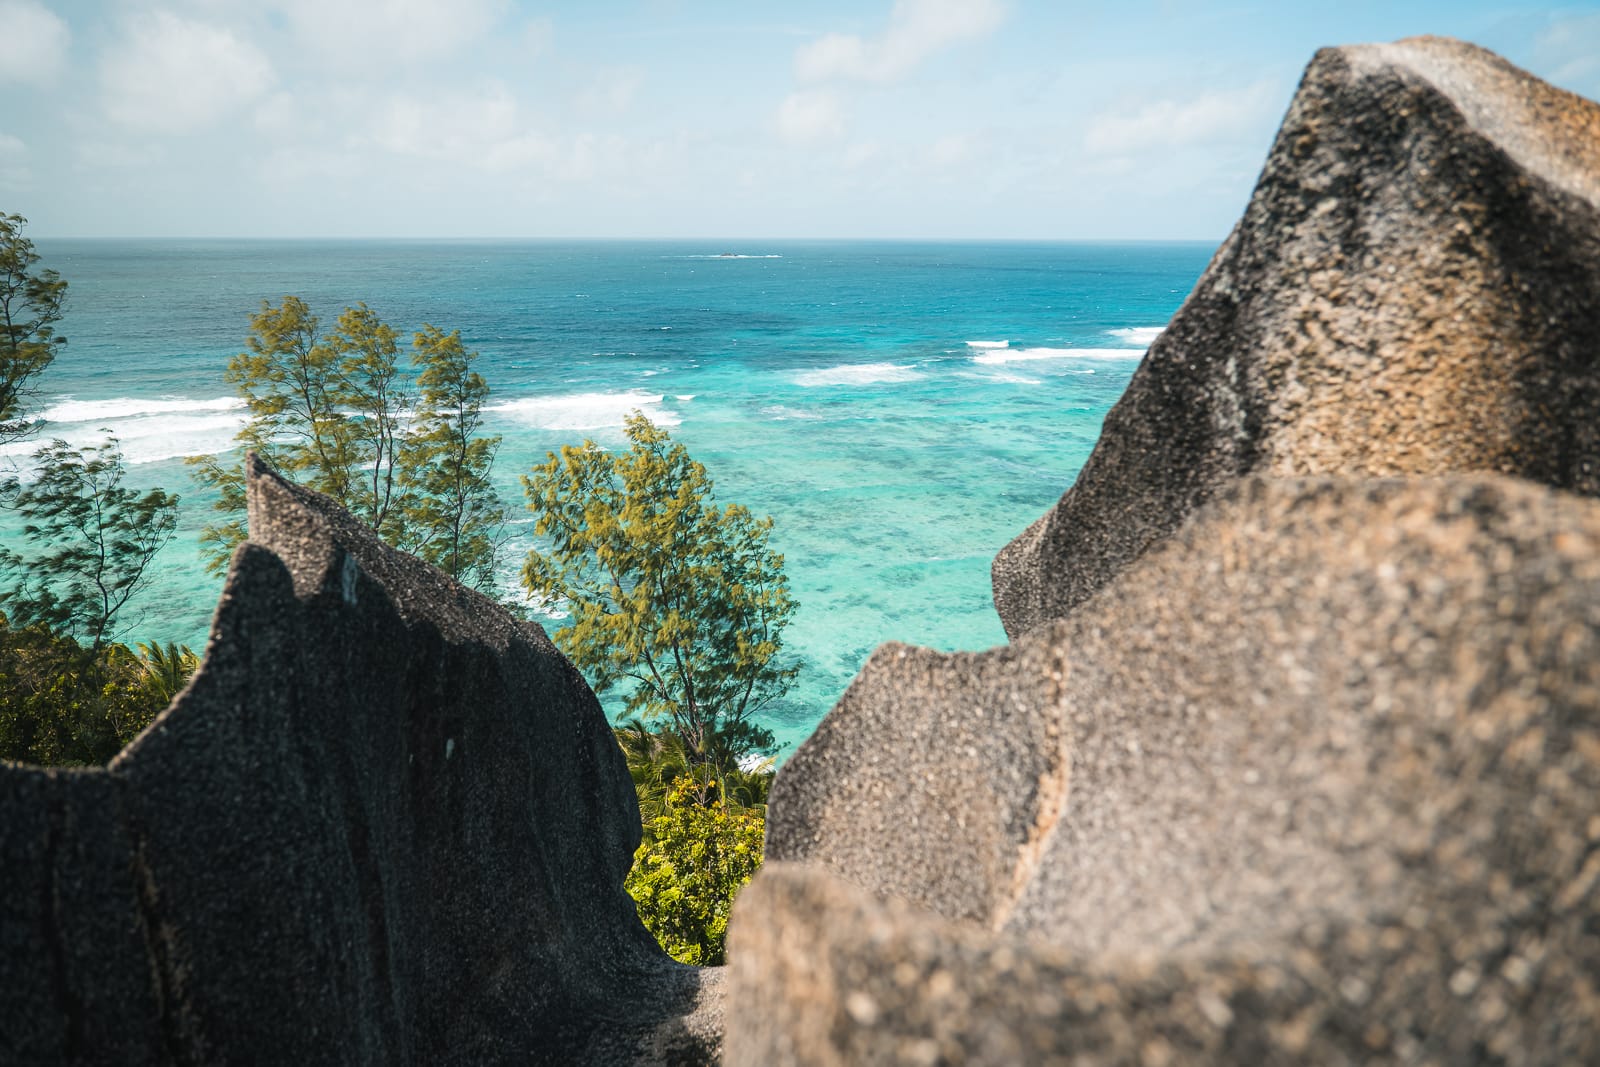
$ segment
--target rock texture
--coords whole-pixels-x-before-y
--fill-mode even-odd
[[[541,632],[419,562],[389,550],[326,499],[291,486],[251,460],[249,541],[234,557],[201,671],[153,727],[105,769],[63,772],[0,764],[0,1063],[706,1062],[717,1056],[720,981],[667,960],[640,924],[621,884],[640,836],[636,802],[623,760],[591,691]]]
[[[1014,643],[987,653],[947,655],[893,645],[882,648],[776,780],[770,801],[766,866],[737,902],[730,934],[728,1063],[1556,1064],[1600,1062],[1600,500],[1600,344],[1600,107],[1546,86],[1470,45],[1420,39],[1318,53],[1292,106],[1246,215],[1137,373],[1074,488],[994,562],[996,601]]]
[[[1434,480],[1252,480],[1222,494],[1162,546],[1066,619],[979,657],[884,649],[820,730],[781,772],[770,803],[769,863],[737,904],[730,943],[728,1063],[1127,1063],[1600,1062],[1600,504],[1495,475]],[[927,745],[928,723],[954,728],[948,752]],[[1053,761],[1018,753],[1054,732]]]
[[[1419,37],[1394,44],[1327,49],[1315,57],[1282,125],[1251,202],[1184,306],[1148,352],[1074,485],[1055,507],[1003,551],[993,564],[995,604],[1011,637],[1069,612],[1182,522],[1195,507],[1241,476],[1339,473],[1378,476],[1476,471],[1507,473],[1591,496],[1600,486],[1600,106],[1542,83],[1480,48],[1444,39]]]

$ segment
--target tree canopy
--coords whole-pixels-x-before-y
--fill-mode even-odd
[[[54,329],[62,314],[68,284],[53,270],[35,270],[39,258],[31,241],[21,234],[27,220],[21,215],[0,213],[0,443],[22,439],[32,430],[24,410],[31,383],[52,361],[66,339],[55,334]]]
[[[624,885],[634,900],[641,921],[668,953],[682,963],[707,966],[724,964],[727,926],[734,898],[761,865],[765,823],[760,813],[732,810],[718,798],[705,799],[702,784],[683,777],[672,788],[660,813],[645,825],[647,840],[639,849]]]
[[[246,349],[228,361],[227,378],[245,401],[250,418],[237,436],[237,454],[194,458],[198,479],[216,490],[219,520],[205,527],[201,536],[210,569],[220,571],[246,532],[243,453],[253,450],[287,476],[332,497],[394,547],[417,554],[464,583],[486,590],[492,588],[506,514],[489,478],[499,438],[482,436],[482,407],[490,392],[460,337],[425,324],[413,337],[411,367],[418,374],[414,382],[400,362],[398,334],[364,304],[345,308],[331,331],[323,335],[320,320],[299,297],[288,296],[276,307],[265,301],[252,319]]]
[[[186,647],[141,645],[140,655],[116,641],[128,603],[145,582],[155,556],[173,535],[178,499],[158,488],[139,493],[124,486],[125,465],[116,438],[109,436],[100,445],[78,448],[56,439],[33,451],[28,469],[10,471],[0,482],[0,504],[16,517],[7,543],[0,546],[0,758],[52,765],[104,764],[165,708],[199,663]],[[35,269],[39,257],[22,233],[23,217],[0,213],[0,443],[26,438],[37,426],[26,409],[32,383],[66,342],[53,331],[61,317],[67,285],[54,271]]]
[[[110,436],[99,445],[77,449],[58,439],[35,451],[36,475],[30,483],[10,482],[5,488],[6,503],[20,513],[25,552],[0,547],[0,603],[16,625],[41,625],[85,643],[96,653],[117,634],[119,616],[135,593],[149,580],[152,560],[174,533],[179,498],[158,488],[141,494],[122,485],[125,469],[116,437]]]
[[[768,548],[771,518],[757,519],[742,505],[716,506],[706,469],[637,411],[625,423],[630,449],[613,455],[590,441],[552,453],[523,480],[536,532],[549,546],[529,552],[522,572],[526,588],[547,602],[564,602],[572,618],[553,635],[557,644],[588,677],[597,692],[624,685],[626,713],[664,722],[680,737],[692,761],[731,764],[744,754],[770,747],[772,735],[752,722],[753,713],[788,690],[798,670],[782,660],[782,630],[796,609],[783,572],[783,557]]]

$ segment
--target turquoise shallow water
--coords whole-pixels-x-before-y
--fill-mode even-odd
[[[491,430],[504,435],[496,478],[519,510],[505,576],[509,587],[531,536],[531,517],[520,511],[519,475],[553,448],[588,437],[616,446],[625,414],[636,407],[668,427],[712,473],[719,497],[770,515],[800,610],[786,637],[804,672],[790,696],[767,711],[767,723],[787,746],[806,737],[875,646],[890,638],[948,650],[985,648],[1005,640],[989,599],[989,561],[1071,483],[1148,342],[1182,302],[1213,249],[1208,245],[809,243],[506,243],[37,241],[42,257],[71,283],[66,350],[40,384],[46,435],[87,443],[107,427],[122,439],[134,483],[174,488],[186,497],[183,525],[131,618],[130,639],[176,639],[201,648],[220,583],[200,569],[194,535],[207,515],[180,457],[228,447],[241,418],[222,375],[261,300],[300,294],[330,323],[343,306],[362,300],[404,333],[425,322],[462,331],[492,389]]]

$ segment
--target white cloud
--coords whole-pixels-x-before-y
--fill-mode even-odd
[[[26,145],[20,138],[0,132],[0,186],[19,187],[27,184],[32,175],[27,165],[28,150]]]
[[[424,99],[407,95],[394,95],[384,103],[372,122],[369,137],[376,146],[394,154],[443,159],[456,158],[468,166],[481,159],[485,151],[519,136],[517,102],[504,87],[494,86],[480,93],[439,95]]]
[[[990,34],[1004,19],[1007,11],[1002,0],[897,0],[883,34],[870,40],[855,35],[829,34],[798,49],[795,59],[795,72],[802,82],[841,81],[886,82],[901,80],[932,55],[956,44]]]
[[[48,83],[61,68],[70,38],[69,29],[63,21],[34,0],[0,0],[0,41],[4,41],[4,60],[0,64],[0,82],[34,83],[39,84]]]
[[[595,78],[575,97],[575,105],[579,110],[590,113],[622,113],[629,109],[644,78],[638,70],[625,68],[597,72]]]
[[[1092,154],[1104,156],[1127,156],[1143,152],[1235,140],[1270,131],[1271,124],[1284,102],[1276,86],[1268,80],[1242,89],[1209,91],[1187,100],[1168,99],[1151,102],[1130,113],[1102,114],[1091,120],[1085,136],[1085,148]]]
[[[1555,21],[1538,37],[1535,50],[1536,58],[1551,81],[1587,95],[1600,95],[1600,13],[1566,18]]]
[[[844,132],[844,117],[842,101],[837,94],[825,91],[801,91],[789,94],[780,106],[777,118],[779,132],[786,140],[800,144],[810,144],[838,137]]]
[[[540,176],[567,181],[587,181],[599,176],[630,173],[626,158],[629,146],[622,138],[591,133],[555,136],[534,126],[513,95],[502,85],[493,85],[475,93],[437,95],[426,99],[405,95],[390,96],[370,121],[369,133],[352,145],[358,149],[374,147],[393,154],[443,163],[462,170],[502,174],[533,172]]]
[[[521,47],[525,58],[538,58],[549,54],[554,50],[555,30],[552,20],[547,17],[530,19],[521,31]]]
[[[162,10],[125,22],[123,39],[113,43],[102,59],[101,78],[107,114],[117,123],[140,130],[175,133],[201,128],[258,98],[275,81],[271,64],[257,48],[220,27],[185,19]]]
[[[957,166],[973,158],[975,151],[972,139],[967,134],[948,134],[935,141],[928,149],[928,160],[932,166],[943,169]]]
[[[508,8],[507,0],[279,0],[275,5],[284,13],[297,37],[309,48],[338,61],[339,68],[366,71],[451,54],[488,34]],[[530,26],[530,43],[538,36]]]
[[[845,152],[841,160],[841,165],[847,170],[863,168],[878,161],[882,154],[882,150],[878,142],[868,142],[855,143]]]

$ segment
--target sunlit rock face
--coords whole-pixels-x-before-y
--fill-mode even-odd
[[[1173,1063],[1592,1062],[1600,1052],[1600,859],[1600,504],[1517,480],[1482,475],[1441,479],[1250,480],[1226,492],[1072,615],[991,653],[946,655],[888,647],[876,656],[816,735],[781,772],[771,800],[768,864],[737,903],[730,938],[728,1063],[1160,1061]],[[963,721],[948,749],[927,742],[925,724]]]
[[[1479,48],[1442,38],[1417,38],[1393,44],[1323,50],[1313,61],[1291,106],[1245,213],[1176,317],[1155,343],[1107,419],[1097,448],[1060,502],[996,557],[993,569],[995,604],[1011,637],[1068,612],[1180,524],[1194,508],[1242,475],[1506,473],[1591,496],[1600,490],[1600,105],[1543,83]]]
[[[1074,488],[995,561],[995,594],[1013,644],[979,655],[884,646],[776,780],[769,809],[768,863],[737,903],[729,939],[727,1063],[1554,1064],[1600,1061],[1600,500],[1600,133],[1600,107],[1549,87],[1467,44],[1425,39],[1319,52],[1294,102],[1248,210],[1177,318],[1151,349]]]
[[[541,631],[420,562],[389,549],[335,505],[251,462],[250,539],[233,558],[201,671],[158,721],[107,768],[77,772],[0,766],[0,1062],[610,1062],[714,1059],[718,1035],[697,972],[668,961],[641,925],[621,884],[641,834],[632,783],[595,697]]]

